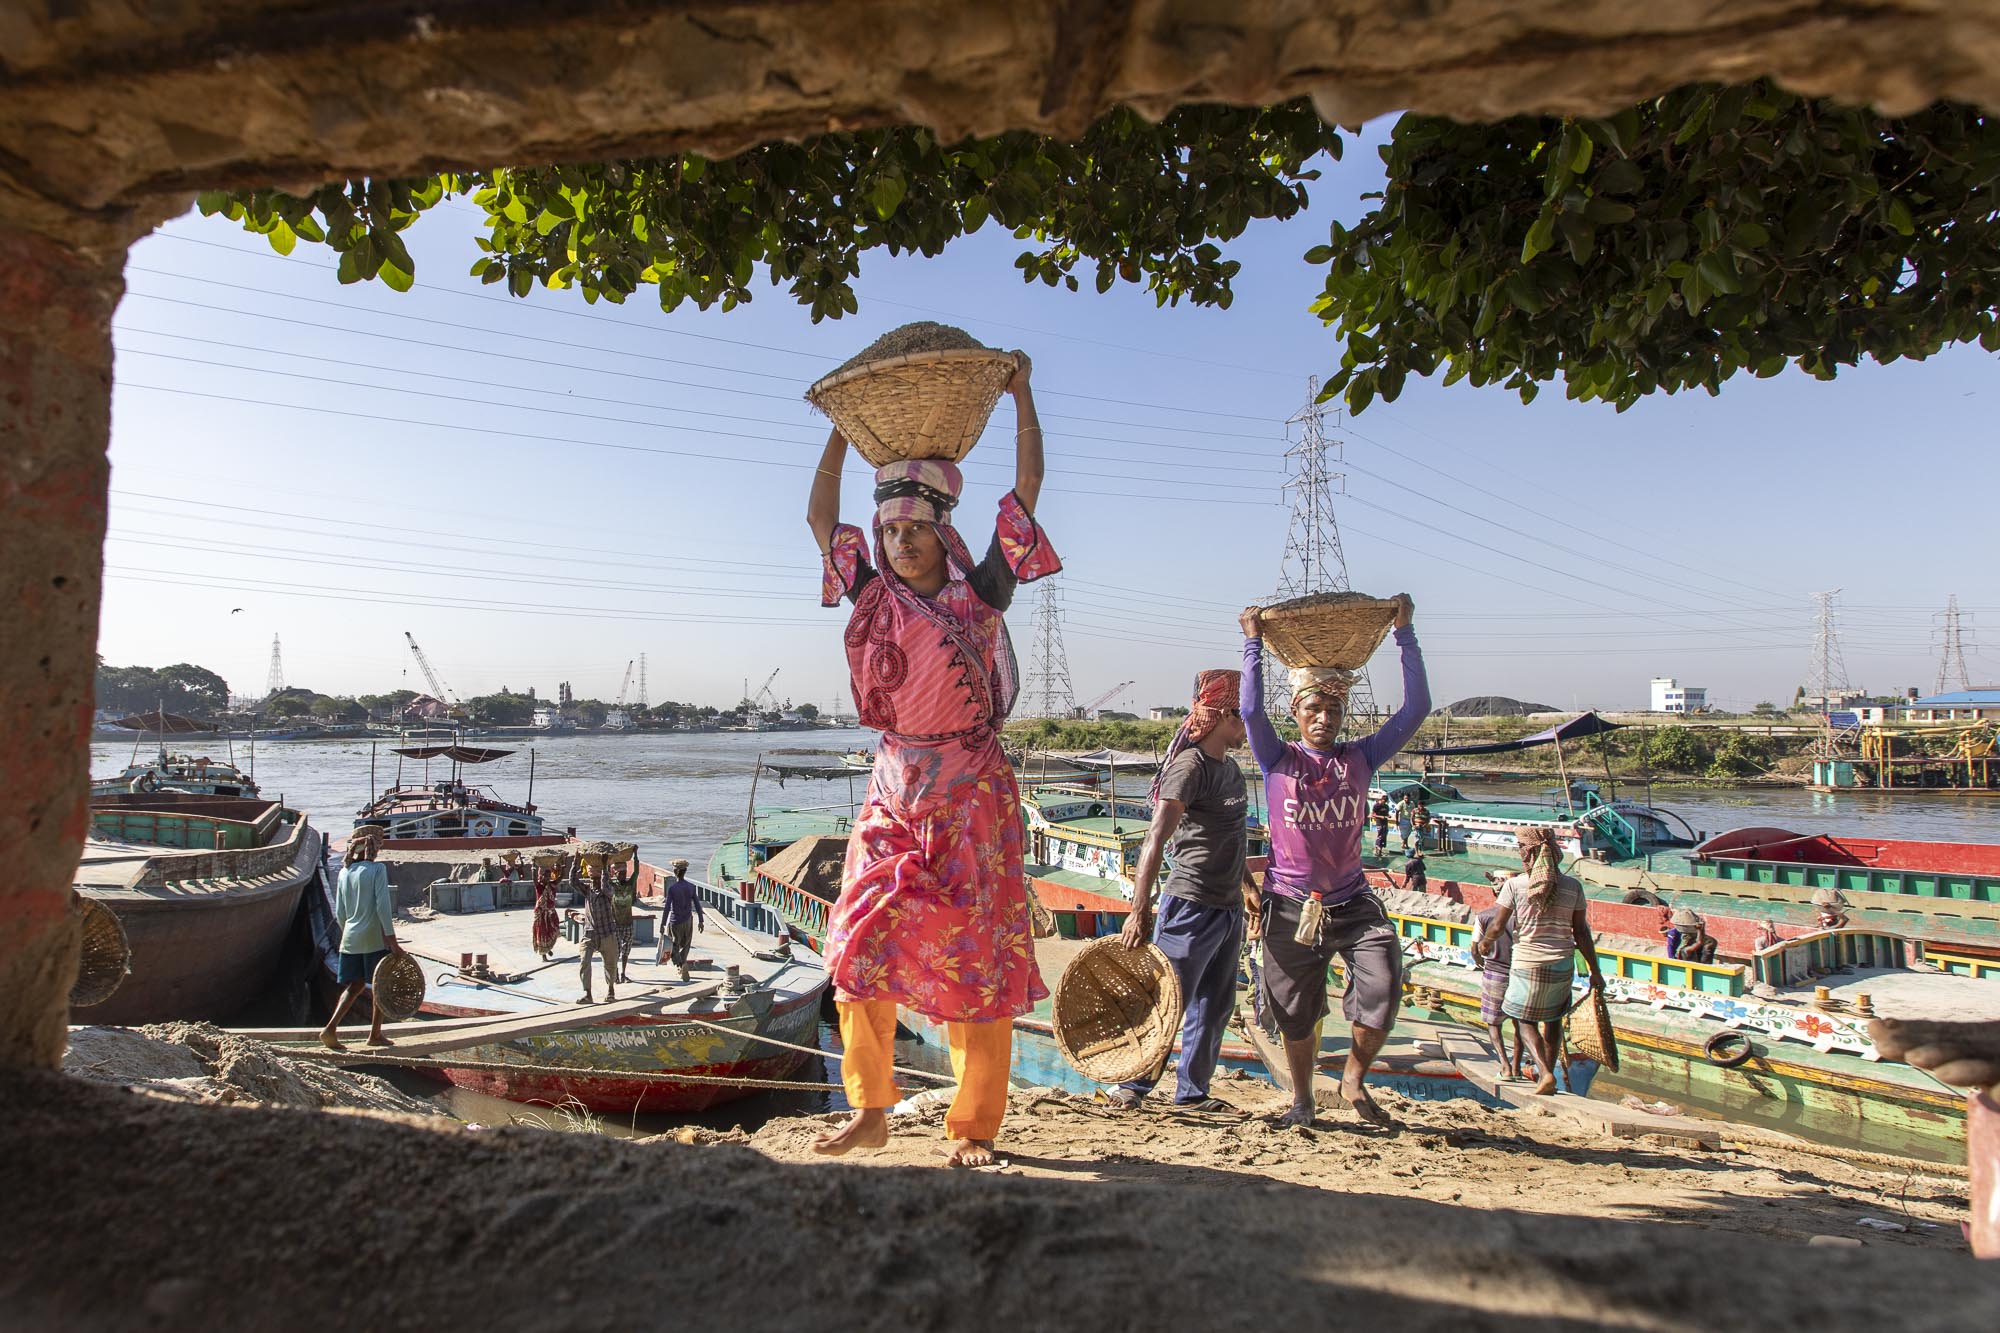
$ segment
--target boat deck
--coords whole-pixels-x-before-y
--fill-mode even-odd
[[[784,809],[760,810],[756,817],[756,834],[758,843],[774,846],[786,845],[810,834],[846,833],[852,824],[846,809]],[[749,877],[743,831],[737,831],[724,840],[709,859],[707,879],[711,883],[724,886]]]
[[[574,1003],[580,992],[578,969],[580,946],[559,936],[551,960],[544,961],[532,948],[532,907],[438,914],[425,921],[398,919],[397,931],[406,948],[425,962],[429,979],[425,1005],[426,1011],[524,1013]],[[739,967],[745,983],[773,988],[782,994],[807,992],[824,983],[824,968],[816,954],[795,943],[792,959],[760,956],[774,951],[776,940],[732,922],[725,928],[716,911],[707,911],[707,929],[696,933],[690,968],[695,982],[721,982],[730,966]],[[679,987],[677,970],[669,963],[654,963],[655,944],[636,942],[629,968],[631,981],[617,988],[620,999],[667,993]],[[461,953],[485,954],[494,982],[458,974]],[[658,939],[659,916],[642,905],[635,912],[635,925],[642,919],[652,924],[651,938]],[[593,994],[604,999],[602,965],[593,959]]]

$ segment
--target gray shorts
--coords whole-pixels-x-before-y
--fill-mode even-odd
[[[1385,1030],[1391,1029],[1401,999],[1401,942],[1376,891],[1370,889],[1324,912],[1319,947],[1300,944],[1294,937],[1304,903],[1272,894],[1265,895],[1262,912],[1263,984],[1266,1002],[1281,1032],[1290,1040],[1304,1040],[1329,1012],[1328,969],[1334,954],[1341,955],[1347,975],[1342,1010],[1349,1023]]]

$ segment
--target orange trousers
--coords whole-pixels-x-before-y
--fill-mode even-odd
[[[1007,1107],[1013,1019],[946,1024],[950,1058],[958,1086],[946,1119],[947,1134],[954,1139],[992,1140],[997,1134]],[[838,1020],[844,1049],[842,1077],[848,1103],[855,1108],[889,1108],[901,1100],[895,1081],[893,1064],[897,1006],[893,1000],[837,1001]]]

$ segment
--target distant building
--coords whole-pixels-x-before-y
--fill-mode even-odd
[[[1650,682],[1650,711],[1677,714],[1687,714],[1707,708],[1705,687],[1682,687],[1673,677],[1655,677]]]
[[[1945,693],[1914,700],[1901,712],[1905,720],[1915,722],[1973,722],[1983,720],[2000,721],[2000,686],[1986,686],[1977,688]]]
[[[1811,712],[1849,710],[1872,703],[1872,696],[1861,690],[1852,690],[1824,697],[1801,695],[1794,708]]]
[[[1153,721],[1175,721],[1186,716],[1189,710],[1185,707],[1175,706],[1155,706],[1149,709],[1148,718]]]
[[[401,717],[408,721],[427,721],[444,719],[450,717],[450,709],[444,702],[427,695],[418,695],[401,709]]]

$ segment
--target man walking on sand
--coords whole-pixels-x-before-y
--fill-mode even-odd
[[[337,1035],[340,1022],[372,978],[376,966],[388,952],[402,953],[393,928],[393,896],[386,868],[375,860],[380,844],[380,833],[363,829],[350,839],[336,885],[334,913],[341,930],[337,979],[343,988],[319,1039],[331,1050],[344,1049]],[[391,1045],[382,1030],[384,1014],[377,999],[374,1004],[368,1046],[379,1047]]]
[[[1235,1000],[1244,922],[1243,892],[1248,804],[1242,770],[1228,752],[1245,738],[1239,706],[1240,672],[1214,669],[1198,674],[1192,708],[1170,745],[1153,788],[1154,814],[1137,868],[1132,909],[1121,935],[1126,946],[1138,948],[1146,941],[1153,885],[1170,839],[1175,856],[1151,938],[1174,967],[1185,1002],[1175,1108],[1221,1114],[1235,1109],[1210,1095],[1209,1086]],[[1155,1087],[1158,1074],[1124,1083],[1107,1094],[1114,1106],[1133,1108]]]
[[[593,1004],[590,967],[593,954],[602,960],[606,982],[606,1002],[616,1001],[615,989],[622,951],[613,898],[606,884],[606,869],[601,866],[594,870],[586,869],[581,877],[580,888],[584,900],[583,933],[579,961],[579,970],[582,992],[578,1004]],[[579,914],[571,909],[569,919],[578,919]]]
[[[1412,738],[1431,705],[1426,673],[1412,626],[1413,606],[1407,594],[1398,594],[1394,636],[1402,659],[1403,704],[1378,732],[1355,742],[1339,739],[1352,672],[1306,666],[1292,671],[1292,712],[1303,740],[1285,744],[1264,712],[1260,607],[1246,608],[1239,619],[1245,636],[1241,710],[1252,752],[1264,772],[1271,847],[1262,903],[1262,987],[1283,1037],[1295,1103],[1282,1119],[1288,1124],[1311,1125],[1315,1112],[1313,1091],[1322,1022],[1329,1013],[1327,971],[1334,954],[1342,956],[1348,978],[1342,1006],[1352,1034],[1340,1093],[1362,1120],[1386,1129],[1395,1122],[1367,1093],[1365,1075],[1392,1027],[1401,997],[1400,938],[1360,865],[1360,844],[1372,776]]]

